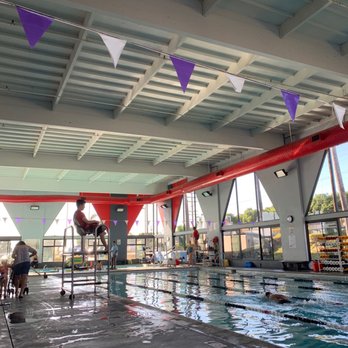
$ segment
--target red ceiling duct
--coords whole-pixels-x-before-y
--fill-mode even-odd
[[[180,185],[176,185],[165,192],[150,196],[138,196],[134,198],[101,197],[97,195],[88,197],[89,202],[96,203],[103,203],[108,202],[112,204],[140,205],[164,201],[183,194],[215,185],[252,172],[258,171],[292,160],[341,144],[348,141],[348,131],[336,126],[304,138],[289,144],[282,146],[227,167],[218,171],[213,172],[188,182],[184,182]],[[37,196],[29,196],[0,195],[0,201],[5,202],[21,203],[44,202],[69,202],[74,201],[79,197],[73,196]],[[348,122],[344,122],[344,126],[348,129]]]

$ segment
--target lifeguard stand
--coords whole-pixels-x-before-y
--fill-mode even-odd
[[[60,293],[62,297],[68,292],[70,292],[69,299],[72,300],[75,296],[75,286],[85,286],[92,285],[94,288],[94,294],[97,295],[97,288],[103,288],[107,290],[107,295],[109,298],[110,278],[110,243],[108,243],[109,249],[108,251],[99,251],[97,241],[97,231],[98,227],[96,227],[94,234],[91,238],[86,235],[84,230],[77,234],[81,236],[81,250],[79,251],[75,250],[75,240],[76,232],[78,232],[79,226],[70,226],[63,230],[64,232],[62,263],[62,284]],[[80,257],[81,263],[84,266],[88,258],[92,257],[93,269],[92,277],[81,277],[81,272],[77,278],[76,273],[80,269],[76,267],[76,257]],[[97,264],[101,255],[107,255],[107,258],[102,260],[107,262],[107,281],[100,281],[100,275],[97,271]],[[69,279],[65,269],[66,262],[68,257],[71,257],[71,270],[70,277]],[[86,240],[93,240],[93,248],[92,252],[86,251],[85,244]],[[72,243],[71,250],[67,250],[67,239],[71,236]],[[67,286],[68,283],[71,286]]]

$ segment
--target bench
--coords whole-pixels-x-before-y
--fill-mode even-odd
[[[283,269],[283,270],[290,271],[300,271],[307,270],[309,269],[308,264],[310,262],[306,261],[282,261]]]

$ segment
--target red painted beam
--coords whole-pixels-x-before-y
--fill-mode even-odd
[[[338,125],[326,130],[319,132],[289,144],[276,148],[264,153],[250,158],[225,168],[208,174],[188,182],[184,182],[162,193],[150,196],[139,196],[128,198],[106,197],[94,196],[90,195],[87,200],[92,203],[103,203],[133,205],[140,205],[164,201],[183,194],[212,186],[238,177],[247,174],[265,169],[292,160],[309,155],[322,150],[344,143],[348,141],[348,130],[341,129]],[[26,195],[17,196],[13,195],[0,195],[0,202],[24,203],[43,202],[72,202],[80,197],[72,196],[62,196],[58,195],[54,196]],[[344,122],[344,126],[348,129],[348,122]]]

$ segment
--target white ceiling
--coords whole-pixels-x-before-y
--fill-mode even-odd
[[[168,182],[184,177],[193,178],[204,174],[213,169],[283,144],[284,139],[316,127],[324,127],[333,120],[329,103],[336,100],[340,105],[348,105],[345,99],[348,76],[348,64],[345,44],[348,40],[348,9],[331,1],[222,0],[218,1],[181,0],[111,1],[74,0],[66,1],[49,0],[42,2],[22,0],[18,3],[81,25],[108,32],[129,41],[115,70],[105,46],[97,35],[57,22],[50,27],[35,49],[29,48],[14,7],[0,6],[0,190],[14,190],[71,192],[154,193],[165,188]],[[161,55],[143,49],[131,42],[190,59],[197,63],[186,92],[182,92],[170,61]],[[295,122],[290,124],[288,114],[278,90],[269,88],[265,83],[302,93]],[[225,71],[248,78],[242,94],[235,93],[225,75]]]

